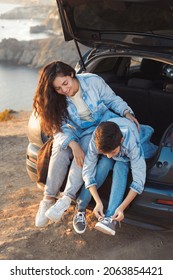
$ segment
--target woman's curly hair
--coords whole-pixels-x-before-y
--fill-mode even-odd
[[[67,105],[67,101],[66,96],[58,94],[55,90],[53,86],[53,82],[57,76],[70,76],[73,74],[74,79],[76,75],[75,70],[69,65],[59,61],[54,61],[47,65],[41,70],[38,84],[35,93],[33,103],[33,107],[35,116],[39,116],[40,119],[41,129],[45,134],[51,136],[53,133],[53,131],[61,131],[62,122],[67,120],[68,116]]]

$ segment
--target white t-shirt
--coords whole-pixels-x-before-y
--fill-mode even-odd
[[[91,113],[88,107],[84,101],[83,102],[81,89],[79,86],[79,89],[77,93],[72,97],[70,97],[70,98],[76,107],[79,115],[80,117],[80,119],[88,121],[93,121],[92,116],[91,118]]]

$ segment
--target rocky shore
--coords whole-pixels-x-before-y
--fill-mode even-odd
[[[5,62],[28,66],[34,68],[39,68],[48,63],[54,60],[60,60],[65,61],[74,66],[79,59],[79,56],[76,49],[75,45],[73,41],[68,42],[64,42],[63,35],[59,36],[53,36],[47,39],[43,39],[28,41],[19,41],[15,39],[4,39],[0,44],[0,62]]]
[[[13,38],[5,39],[0,42],[0,62],[6,62],[15,64],[28,66],[34,68],[40,68],[44,65],[54,60],[60,60],[65,61],[74,66],[79,59],[79,56],[73,41],[65,42],[63,36],[57,8],[56,6],[37,6],[33,5],[33,6],[18,7],[7,13],[1,14],[0,18],[11,19],[27,19],[32,18],[41,20],[41,24],[32,28],[30,32],[38,33],[43,31],[52,34],[48,37],[50,38],[27,41],[19,41]],[[86,48],[82,46],[85,51]]]

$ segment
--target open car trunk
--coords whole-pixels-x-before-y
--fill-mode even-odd
[[[147,161],[148,172],[147,177],[148,182],[158,181],[162,184],[172,184],[173,172],[173,68],[170,64],[149,58],[129,56],[108,56],[104,58],[98,59],[98,63],[94,62],[94,68],[90,70],[102,77],[115,93],[121,97],[133,110],[140,124],[144,124],[152,126],[155,129],[151,141],[159,147],[157,153],[151,160]],[[89,57],[89,60],[93,59]]]
[[[115,93],[121,97],[133,110],[140,124],[146,124],[152,126],[155,130],[152,141],[158,146],[162,137],[162,136],[168,127],[173,121],[173,76],[169,76],[166,72],[167,64],[157,61],[149,59],[136,57],[127,57],[109,58],[102,59],[92,71],[102,77]],[[103,64],[107,65],[107,69],[110,67],[112,69],[103,71],[106,67]],[[115,66],[108,67],[111,63]],[[133,59],[133,65],[131,64]]]

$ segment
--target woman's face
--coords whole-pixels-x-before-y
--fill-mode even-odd
[[[53,86],[55,90],[58,94],[64,95],[70,97],[74,96],[77,92],[79,88],[79,84],[77,79],[76,79],[71,76],[57,76],[53,82]]]

